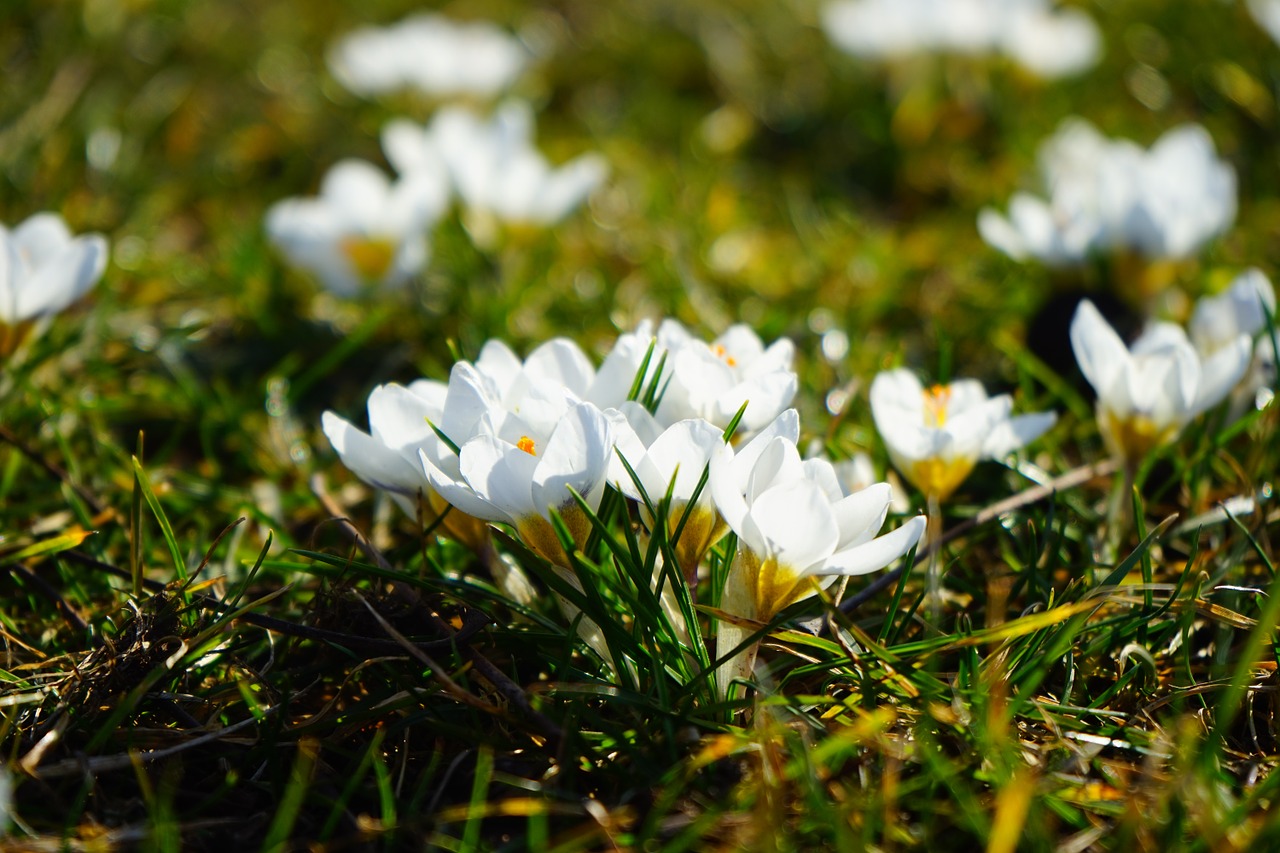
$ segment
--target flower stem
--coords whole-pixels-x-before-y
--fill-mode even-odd
[[[926,543],[928,550],[927,585],[927,603],[930,623],[934,626],[934,630],[940,632],[941,602],[940,554],[942,545],[942,522],[941,503],[938,495],[930,493],[927,499],[927,520]]]
[[[1103,564],[1111,564],[1115,562],[1131,520],[1130,510],[1135,479],[1134,465],[1127,460],[1120,468],[1110,496],[1100,559]]]

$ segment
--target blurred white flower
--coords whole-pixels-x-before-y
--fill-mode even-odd
[[[1247,6],[1252,16],[1259,25],[1264,28],[1275,42],[1280,43],[1280,0],[1248,0]]]
[[[109,247],[105,237],[95,233],[73,236],[61,217],[53,213],[44,212],[33,215],[12,229],[0,224],[0,356],[9,353],[31,333],[39,321],[65,309],[94,286],[104,273]]]
[[[336,163],[322,180],[319,197],[284,199],[268,210],[265,226],[269,238],[293,265],[316,275],[328,289],[340,295],[352,295],[372,285],[398,285],[424,268],[429,257],[428,232],[448,205],[448,182],[443,172],[418,171],[393,183],[374,165],[354,159]]]
[[[733,440],[739,442],[752,436],[774,421],[791,404],[797,389],[797,378],[792,369],[794,346],[789,339],[781,338],[766,348],[756,333],[744,324],[735,325],[709,343],[696,338],[676,320],[664,320],[655,333],[651,322],[643,321],[634,332],[622,335],[602,366],[596,390],[589,398],[601,405],[619,405],[626,396],[650,346],[654,347],[641,390],[654,382],[660,364],[664,365],[656,386],[661,395],[654,417],[663,428],[682,420],[700,418],[724,430],[745,402],[747,406]]]
[[[412,88],[430,96],[442,98],[458,96],[487,97],[500,93],[514,83],[526,67],[529,57],[522,45],[510,34],[488,22],[458,22],[441,15],[428,13],[411,16],[398,23],[385,27],[364,27],[347,34],[334,45],[328,56],[329,67],[335,78],[350,91],[365,96],[382,94],[405,88]]]
[[[869,454],[859,451],[849,458],[833,462],[832,465],[842,489],[847,494],[862,490],[880,482],[888,482],[891,488],[890,510],[895,514],[905,514],[910,511],[910,500],[902,488],[901,481],[891,471],[888,477],[879,477]]]
[[[1099,31],[1091,18],[1075,8],[1056,8],[1052,0],[838,0],[826,6],[822,18],[827,36],[842,50],[859,57],[878,60],[919,53],[935,52],[974,56],[1002,53],[1038,76],[1049,78],[1077,73],[1095,64],[1101,48]]]
[[[1108,140],[1082,119],[1068,119],[1040,149],[1040,166],[1047,199],[1020,192],[1011,197],[1007,218],[989,207],[980,213],[977,226],[985,242],[1017,260],[1033,258],[1053,267],[1077,264],[1098,252],[1133,251],[1151,260],[1180,259],[1194,255],[1204,243],[1228,230],[1236,215],[1236,176],[1231,166],[1217,157],[1212,139],[1202,126],[1186,125],[1170,130],[1146,151],[1128,140]]]
[[[710,483],[717,510],[739,538],[739,546],[721,598],[722,611],[754,622],[768,622],[786,607],[807,598],[839,578],[881,570],[912,548],[924,532],[925,518],[916,516],[888,534],[877,536],[887,514],[892,493],[888,484],[880,483],[850,494],[844,492],[830,463],[822,459],[801,460],[793,436],[776,434],[771,428],[735,452],[729,444],[720,444],[710,462]],[[749,649],[726,663],[719,673],[720,690],[726,691],[733,678],[749,677],[755,654]],[[739,645],[749,631],[742,626],[723,620],[718,628],[717,657],[723,657]]]
[[[389,123],[382,135],[384,153],[399,173],[408,176],[437,168],[443,162],[458,196],[472,216],[490,216],[505,222],[550,226],[572,212],[606,178],[607,166],[602,156],[585,154],[554,168],[534,146],[533,113],[527,102],[507,100],[487,119],[464,107],[448,106],[441,109],[427,128],[402,119]]]
[[[1271,281],[1259,269],[1249,269],[1235,278],[1227,290],[1217,296],[1205,297],[1197,301],[1190,320],[1188,330],[1191,341],[1202,358],[1208,358],[1225,347],[1230,347],[1242,333],[1255,340],[1253,360],[1243,379],[1232,393],[1232,411],[1238,413],[1251,403],[1260,407],[1269,402],[1276,377],[1276,345],[1268,333],[1267,315],[1275,319],[1276,297]]]
[[[417,452],[429,443],[438,441],[431,424],[442,423],[447,387],[441,382],[420,380],[407,387],[394,384],[379,386],[370,393],[367,405],[370,430],[368,434],[329,410],[322,415],[322,428],[344,465],[366,483],[387,492],[410,517],[419,517],[419,494],[424,502],[422,508],[427,514],[423,521],[429,525],[439,519],[442,532],[478,551],[488,539],[485,526],[476,519],[451,508],[431,489]]]
[[[967,379],[925,389],[914,374],[904,368],[879,373],[871,385],[870,398],[873,417],[892,461],[905,478],[932,499],[945,500],[959,486],[981,459],[1000,459],[1045,433],[1056,421],[1056,413],[1046,412],[1011,417],[1012,399],[1006,394],[989,397],[979,381]]]
[[[1097,414],[1100,430],[1111,452],[1132,466],[1153,448],[1171,442],[1192,418],[1222,402],[1244,375],[1252,357],[1252,338],[1241,332],[1208,356],[1199,355],[1180,326],[1171,323],[1153,322],[1132,346],[1128,348],[1091,302],[1084,299],[1077,308],[1070,329],[1071,342],[1081,371],[1097,393]]]
[[[1272,284],[1262,271],[1255,268],[1247,270],[1235,278],[1227,289],[1219,295],[1204,297],[1197,301],[1188,325],[1189,336],[1198,351],[1207,356],[1232,343],[1242,334],[1253,337],[1267,329],[1267,316],[1275,314],[1276,298]]]

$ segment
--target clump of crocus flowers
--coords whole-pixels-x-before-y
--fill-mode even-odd
[[[500,341],[489,341],[476,360],[455,363],[447,383],[418,382],[408,387],[381,386],[369,397],[370,433],[365,433],[331,412],[324,416],[325,431],[347,465],[369,484],[389,492],[406,511],[435,513],[448,504],[440,530],[475,548],[482,547],[484,522],[505,526],[568,584],[581,588],[569,552],[584,547],[593,531],[592,517],[609,489],[638,504],[637,521],[650,533],[660,524],[671,537],[682,577],[696,587],[706,554],[732,530],[738,542],[719,601],[730,618],[719,627],[720,691],[749,676],[756,646],[741,647],[748,623],[767,624],[786,608],[817,593],[836,578],[884,569],[914,547],[925,527],[918,517],[882,536],[892,491],[883,483],[847,495],[831,463],[799,457],[799,416],[789,407],[798,382],[791,368],[793,346],[785,339],[766,347],[750,329],[739,325],[709,344],[670,320],[657,328],[645,322],[621,339],[598,370],[576,344],[562,338],[542,344],[522,359]],[[561,596],[561,611],[588,645],[609,660],[601,630]],[[658,505],[665,507],[666,518],[654,517]]]
[[[714,667],[719,695],[731,698],[735,684],[751,683],[760,636],[783,614],[842,579],[887,568],[929,538],[933,604],[938,593],[937,548],[943,507],[982,460],[1008,462],[1057,423],[1054,411],[1016,414],[1010,394],[990,395],[976,379],[927,386],[904,367],[880,373],[870,385],[870,412],[894,466],[922,497],[929,513],[886,525],[895,498],[889,483],[870,481],[864,457],[856,475],[824,458],[801,455],[792,342],[783,339],[766,346],[752,330],[740,324],[708,342],[671,320],[655,325],[647,321],[619,337],[598,367],[578,345],[564,337],[546,341],[522,358],[501,340],[488,341],[475,360],[454,363],[448,380],[377,387],[369,397],[369,433],[328,412],[323,429],[349,469],[436,531],[492,558],[495,524],[566,584],[554,597],[582,640],[619,673],[630,664],[611,655],[605,631],[570,600],[570,587],[582,594],[585,576],[574,568],[591,543],[616,534],[615,552],[657,538],[669,545],[653,563],[652,590],[683,644],[692,612],[673,603],[670,578],[684,584],[691,602],[700,588],[718,603]],[[1089,302],[1082,303],[1070,328],[1083,374],[1097,391],[1099,428],[1112,452],[1129,468],[1174,437],[1190,419],[1221,402],[1242,381],[1274,298],[1265,277],[1249,272],[1222,296],[1202,301],[1192,322],[1196,345],[1175,324],[1155,324],[1128,348]],[[606,498],[633,504],[626,531],[611,530],[599,515]],[[732,534],[733,548],[716,550]]]

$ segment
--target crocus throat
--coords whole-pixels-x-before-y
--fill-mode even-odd
[[[949,405],[951,396],[951,390],[949,386],[937,384],[923,391],[925,425],[929,427],[938,428],[944,427],[947,419],[947,409]]]
[[[536,456],[536,446],[534,440],[524,434],[516,443],[516,447],[520,450],[532,456]]]
[[[361,278],[368,282],[379,281],[385,276],[391,265],[395,254],[395,246],[389,239],[381,238],[352,236],[341,239],[340,248]]]

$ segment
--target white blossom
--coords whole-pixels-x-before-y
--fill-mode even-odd
[[[717,510],[738,537],[738,549],[721,598],[721,609],[732,616],[761,623],[771,621],[781,610],[810,596],[840,577],[879,571],[911,549],[923,534],[926,519],[917,516],[886,535],[878,535],[888,512],[892,489],[883,482],[850,494],[844,492],[830,463],[822,459],[802,460],[790,431],[790,418],[753,439],[736,452],[729,444],[720,444],[712,458],[709,478]],[[717,657],[727,656],[750,632],[742,625],[724,620],[718,628]],[[720,690],[727,691],[731,679],[749,676],[754,654],[749,650],[730,659],[719,673]]]
[[[430,96],[443,98],[459,96],[486,97],[499,93],[512,85],[524,70],[530,57],[516,38],[489,22],[457,22],[439,14],[416,14],[387,27],[364,27],[347,34],[334,45],[328,56],[328,64],[335,78],[353,93],[371,97],[409,87]]]
[[[1212,139],[1203,127],[1188,124],[1168,131],[1148,150],[1129,141],[1107,139],[1081,119],[1068,119],[1041,148],[1040,163],[1046,198],[1017,192],[1010,201],[1007,217],[989,208],[981,212],[977,224],[985,241],[1016,260],[1033,258],[1053,267],[1077,264],[1097,253],[1131,251],[1152,260],[1192,257],[1208,241],[1228,230],[1236,215],[1236,176],[1231,166],[1217,157]]]
[[[880,373],[872,383],[870,398],[873,417],[893,463],[907,480],[933,499],[945,500],[963,481],[981,459],[1001,459],[1046,432],[1057,420],[1052,411],[1011,417],[1012,399],[1006,394],[989,397],[980,382],[969,378],[925,389],[913,373],[903,368]]]
[[[1090,301],[1086,300],[1079,304],[1070,327],[1071,342],[1081,371],[1097,393],[1097,416],[1101,433],[1114,455],[1133,465],[1151,449],[1171,442],[1191,419],[1222,402],[1244,375],[1252,356],[1252,340],[1248,334],[1240,334],[1208,356],[1200,356],[1179,325],[1161,322],[1152,323],[1131,347],[1127,347]]]
[[[919,53],[937,52],[971,56],[1003,54],[1040,77],[1051,78],[1079,72],[1095,64],[1100,52],[1100,35],[1094,21],[1078,9],[1056,7],[1052,0],[837,0],[824,8],[823,25],[830,39],[844,51],[862,58],[881,60]]]
[[[406,120],[393,121],[384,130],[382,140],[386,157],[401,174],[411,175],[443,165],[460,200],[473,216],[490,216],[504,222],[544,225],[555,224],[579,206],[603,181],[608,171],[604,159],[596,154],[584,154],[560,166],[553,166],[535,147],[532,109],[522,101],[505,101],[488,119],[466,107],[450,106],[442,108],[426,128]]]
[[[355,159],[338,162],[324,177],[318,197],[285,199],[272,206],[265,219],[268,237],[292,264],[317,276],[325,286],[338,295],[352,295],[370,286],[399,284],[423,269],[429,257],[428,232],[448,205],[448,185],[443,172],[418,171],[393,183],[374,165]]]
[[[108,244],[104,235],[93,233],[74,236],[58,214],[46,212],[33,215],[12,229],[0,224],[0,355],[12,351],[43,319],[63,310],[90,290],[102,276],[107,262]]]

